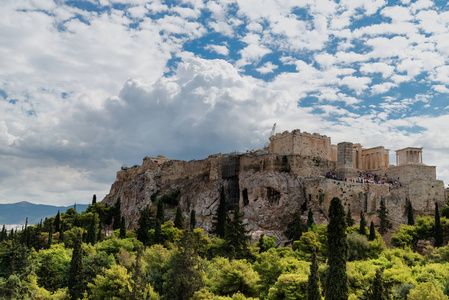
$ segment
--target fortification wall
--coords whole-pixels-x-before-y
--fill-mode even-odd
[[[407,184],[414,180],[436,180],[436,166],[416,165],[401,165],[399,166],[390,166],[386,173],[388,178],[392,180],[398,180],[399,182]]]

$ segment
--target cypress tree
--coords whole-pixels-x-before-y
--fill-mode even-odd
[[[250,236],[248,236],[248,231],[242,219],[244,215],[243,213],[240,213],[238,208],[236,208],[233,213],[232,219],[226,223],[224,240],[225,239],[228,246],[235,254],[235,258],[240,259],[247,257],[249,253],[248,244],[250,240]]]
[[[371,221],[370,226],[369,240],[369,241],[373,241],[376,237],[375,230],[375,226],[373,222],[374,221]]]
[[[116,202],[114,208],[114,217],[113,226],[113,230],[119,229],[120,228],[121,218],[121,198],[119,197]]]
[[[376,270],[376,274],[374,280],[372,284],[366,292],[365,295],[365,299],[370,300],[386,300],[390,299],[390,291],[388,286],[386,282],[383,277],[383,268],[380,268]]]
[[[331,201],[329,212],[329,223],[327,228],[328,234],[328,255],[328,274],[326,279],[325,298],[327,300],[348,300],[348,286],[346,270],[346,265],[348,246],[346,236],[346,225],[344,208],[339,198],[335,197]]]
[[[92,205],[95,204],[96,204],[96,194],[94,194],[93,197],[92,201]]]
[[[442,229],[441,225],[439,212],[438,203],[435,203],[435,237],[434,246],[437,247],[441,247],[443,243],[443,236]]]
[[[174,222],[174,226],[179,229],[182,230],[183,230],[184,225],[183,222],[184,216],[183,218],[182,212],[180,206],[177,206],[176,216]]]
[[[146,246],[148,244],[149,240],[148,231],[150,230],[151,220],[151,212],[149,208],[148,207],[141,211],[141,215],[138,222],[138,226],[139,226],[136,232],[136,238],[140,241]]]
[[[97,233],[96,241],[99,242],[102,240],[102,230],[100,226],[99,227]]]
[[[360,214],[360,219],[359,234],[367,236],[366,235],[366,221],[363,211],[361,211]]]
[[[302,220],[300,212],[298,212],[293,214],[293,218],[291,222],[287,225],[287,229],[284,231],[284,235],[286,236],[289,241],[289,243],[293,244],[293,242],[299,240],[303,233],[303,232],[307,231],[307,229]]]
[[[224,191],[224,187],[221,188],[221,189],[219,205],[215,214],[213,223],[212,224],[212,233],[213,233],[222,239],[225,235],[225,227],[227,220],[228,217],[227,212],[227,206],[225,193]]]
[[[55,218],[54,224],[55,230],[55,232],[59,232],[60,230],[60,223],[61,221],[60,216],[60,212],[58,209],[58,212]]]
[[[266,251],[266,248],[264,244],[264,236],[263,232],[260,236],[258,243],[259,245],[259,253],[262,253]]]
[[[163,224],[165,222],[164,205],[163,201],[160,198],[157,205],[157,208],[156,219],[160,221],[160,224]]]
[[[406,205],[407,223],[409,225],[414,225],[414,214],[412,204],[410,200],[406,199]]]
[[[0,242],[6,240],[7,237],[7,233],[6,228],[4,223],[2,229],[0,236]]]
[[[310,268],[310,273],[308,277],[308,282],[307,287],[308,295],[307,299],[310,300],[321,300],[321,296],[319,286],[318,265],[316,256],[316,252],[314,251]]]
[[[311,209],[309,209],[308,214],[308,216],[307,223],[306,223],[308,228],[312,227],[313,224],[315,224],[314,221],[313,213]]]
[[[26,219],[25,226],[22,230],[20,238],[21,238],[21,243],[24,245],[29,246],[29,241],[28,224],[28,216]]]
[[[120,233],[120,237],[121,239],[125,239],[126,237],[126,225],[125,218],[123,215],[121,219]]]
[[[384,199],[381,196],[380,207],[377,211],[378,216],[379,220],[379,230],[378,230],[381,235],[384,235],[388,230],[392,228],[392,224],[391,223],[388,219],[388,211],[385,205]]]
[[[10,232],[9,237],[10,240],[14,240],[14,228],[12,228]]]
[[[350,227],[354,225],[355,223],[354,219],[352,218],[352,214],[350,209],[350,205],[348,205],[348,208],[346,218],[346,223],[348,227]]]
[[[47,244],[46,248],[49,249],[51,247],[52,241],[53,227],[51,224],[50,227],[49,231]]]
[[[88,229],[86,239],[86,243],[89,243],[93,245],[96,243],[96,236],[97,232],[96,227],[96,214],[93,214]]]
[[[65,227],[65,223],[63,222],[61,222],[60,231],[58,242],[58,243],[60,242],[64,242],[64,238],[66,237],[64,237]]]
[[[68,277],[68,289],[71,299],[82,299],[84,290],[83,281],[83,275],[84,267],[83,265],[81,232],[78,233],[74,240],[74,246],[71,260],[70,265]]]
[[[162,242],[162,241],[161,223],[159,219],[156,219],[155,231],[154,236],[154,244],[161,244]]]
[[[192,210],[190,214],[190,228],[191,230],[195,229],[196,223],[196,214],[195,210]]]

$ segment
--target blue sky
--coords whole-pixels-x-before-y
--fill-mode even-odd
[[[420,0],[416,1],[348,0],[344,1],[312,0],[295,1],[249,0],[186,1],[100,0],[96,1],[4,0],[0,3],[0,203],[26,201],[55,204],[88,203],[94,193],[100,198],[107,194],[121,164],[140,164],[143,157],[159,155],[181,159],[201,159],[211,154],[261,148],[266,142],[274,122],[278,131],[297,129],[331,136],[333,143],[348,141],[362,144],[365,148],[383,145],[390,150],[390,162],[394,165],[394,150],[410,146],[424,148],[424,163],[437,166],[437,177],[449,184],[449,142],[446,127],[449,122],[449,12],[445,1]]]

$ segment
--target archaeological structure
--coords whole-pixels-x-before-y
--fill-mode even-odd
[[[212,218],[218,206],[221,188],[225,187],[229,208],[238,206],[245,216],[247,227],[255,237],[262,233],[281,236],[293,212],[300,211],[305,219],[309,208],[313,210],[315,222],[326,223],[330,199],[338,196],[346,207],[350,207],[355,220],[363,210],[370,221],[375,219],[375,214],[381,199],[385,199],[392,223],[396,225],[407,221],[404,208],[407,199],[411,201],[416,214],[425,214],[433,211],[435,202],[445,205],[444,183],[436,178],[436,167],[425,165],[422,159],[422,148],[411,147],[396,150],[396,164],[390,165],[389,150],[381,146],[370,148],[363,148],[359,143],[345,142],[333,145],[330,137],[316,133],[312,134],[298,130],[271,135],[270,142],[267,148],[244,153],[216,154],[202,160],[185,161],[169,159],[162,156],[144,158],[142,165],[138,165],[120,170],[110,192],[103,201],[112,206],[120,196],[122,205],[122,214],[127,216],[127,226],[132,229],[136,226],[142,209],[152,204],[154,197],[180,190],[179,203],[187,220],[191,209],[196,211],[197,225],[210,231]]]

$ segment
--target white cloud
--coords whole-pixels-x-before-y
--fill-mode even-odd
[[[207,45],[205,48],[213,51],[218,54],[225,56],[228,56],[229,54],[229,50],[227,46],[221,45]]]
[[[371,83],[371,78],[367,77],[346,76],[345,77],[341,79],[339,85],[343,85],[355,91],[358,95],[362,93],[364,90],[368,88],[368,84]]]
[[[262,66],[256,69],[256,71],[262,74],[264,74],[273,73],[276,68],[277,70],[278,66],[271,63],[272,62],[267,62]]]

